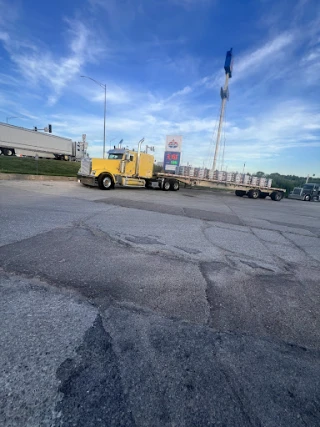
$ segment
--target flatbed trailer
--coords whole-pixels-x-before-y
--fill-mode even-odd
[[[281,188],[269,187],[263,187],[254,185],[246,184],[242,184],[234,182],[213,180],[204,178],[193,177],[173,174],[159,173],[157,175],[158,179],[171,182],[172,187],[175,181],[179,181],[179,185],[184,184],[187,186],[196,187],[194,186],[200,187],[216,189],[234,190],[237,197],[247,196],[250,198],[254,199],[270,197],[273,201],[280,201],[284,197],[286,190]]]

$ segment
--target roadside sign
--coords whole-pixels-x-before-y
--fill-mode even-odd
[[[168,135],[167,137],[166,135],[166,142],[165,151],[168,152],[181,152],[182,150],[182,136],[177,135],[173,136],[172,135]]]
[[[167,171],[175,171],[176,169],[180,164],[180,159],[181,153],[179,152],[172,152],[166,151],[164,155],[164,170]]]

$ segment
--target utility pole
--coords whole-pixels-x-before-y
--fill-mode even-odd
[[[225,81],[224,87],[220,89],[221,103],[221,107],[219,123],[217,135],[215,151],[213,163],[212,170],[215,171],[219,152],[219,148],[221,136],[221,132],[224,118],[226,103],[229,98],[229,90],[228,86],[229,80],[232,77],[233,59],[232,47],[227,53],[224,67],[226,76]]]

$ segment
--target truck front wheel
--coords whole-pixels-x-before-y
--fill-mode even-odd
[[[103,174],[99,176],[98,181],[98,185],[100,189],[105,190],[109,190],[114,187],[114,184],[111,176],[107,174]]]

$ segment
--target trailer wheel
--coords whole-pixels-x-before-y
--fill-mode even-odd
[[[163,182],[162,189],[164,191],[169,191],[171,186],[170,181],[166,180]]]
[[[13,150],[9,149],[4,149],[4,155],[9,156],[13,156],[14,153]]]
[[[260,197],[260,192],[261,194],[260,190],[256,189],[251,189],[250,191],[249,189],[248,196],[249,198],[256,199]]]
[[[175,180],[171,180],[170,183],[170,190],[173,191],[178,191],[179,189],[179,181]]]
[[[98,185],[100,189],[105,190],[109,190],[112,188],[114,188],[114,183],[111,176],[107,174],[103,174],[99,176],[98,181]]]
[[[236,196],[241,197],[245,196],[246,192],[241,190],[236,190],[235,193]]]
[[[283,194],[281,192],[277,191],[275,193],[274,191],[271,195],[271,199],[274,201],[279,201],[283,198]]]

